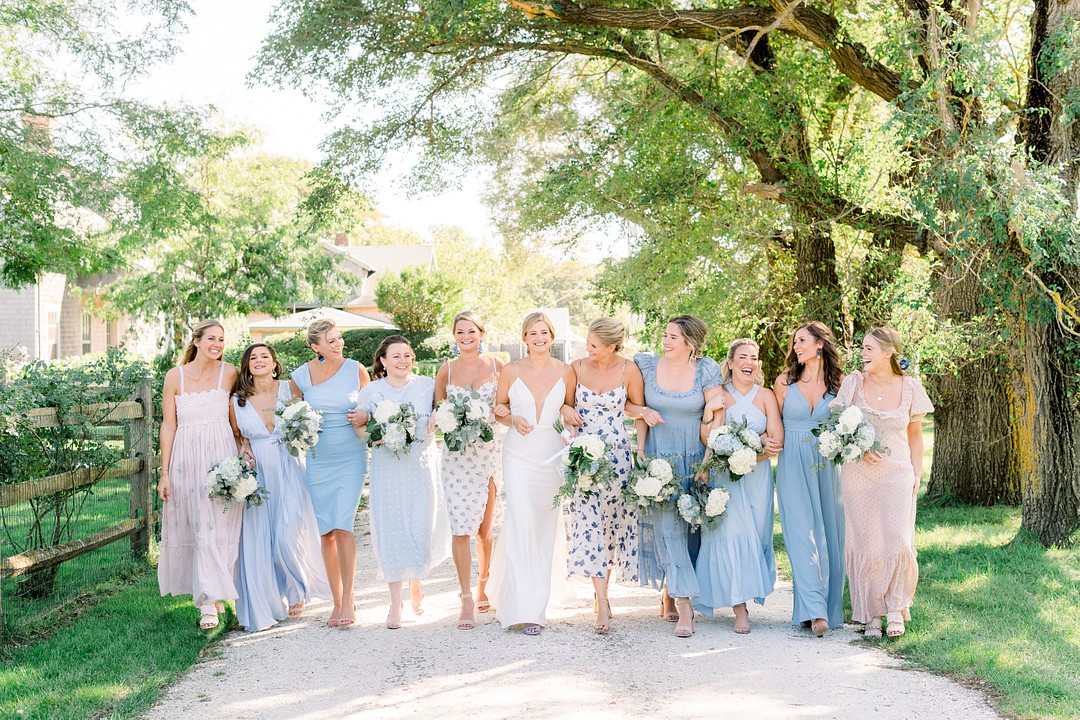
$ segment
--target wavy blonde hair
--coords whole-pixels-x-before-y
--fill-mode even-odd
[[[223,324],[218,319],[207,319],[200,322],[193,328],[191,339],[184,350],[179,364],[184,365],[190,363],[196,358],[198,351],[195,341],[201,340],[207,330],[213,327],[217,327],[224,332]]]
[[[759,354],[758,367],[753,379],[754,384],[763,386],[765,381],[764,374],[760,360],[760,345],[754,340],[750,338],[740,338],[731,342],[727,353],[726,362],[721,364],[721,378],[724,385],[731,381],[732,375],[729,363],[733,361],[736,354],[739,348],[748,345],[753,347]]]

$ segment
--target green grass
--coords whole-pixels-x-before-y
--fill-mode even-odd
[[[47,619],[55,624],[47,636],[7,651],[0,667],[0,717],[64,719],[71,718],[134,718],[147,709],[177,675],[191,666],[203,651],[225,631],[226,622],[208,634],[197,630],[198,613],[187,598],[159,597],[156,575],[152,568],[146,568],[128,579],[108,584],[61,607]],[[230,610],[226,618],[235,621]]]

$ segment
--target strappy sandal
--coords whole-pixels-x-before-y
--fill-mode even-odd
[[[811,625],[811,629],[814,635],[819,638],[823,637],[827,633],[830,628],[829,627],[828,621],[822,618],[816,618]]]
[[[422,616],[425,612],[422,606],[425,597],[422,588],[419,593],[419,600],[413,600],[411,589],[410,587],[410,602],[414,616]]]
[[[661,594],[660,603],[660,610],[659,615],[664,621],[677,623],[679,618],[678,612],[674,610],[670,611],[666,611],[666,602],[669,597],[665,591]]]
[[[694,611],[692,605],[689,600],[682,603],[677,600],[675,605],[678,607],[685,606],[689,608],[690,618],[688,626],[681,623],[681,612],[679,622],[674,631],[675,636],[681,638],[690,638],[694,633]]]
[[[305,606],[305,602],[302,601],[294,605],[290,605],[288,609],[288,617],[297,617],[301,615]]]
[[[882,617],[878,616],[871,619],[871,621],[865,625],[864,634],[864,638],[879,639],[882,637],[882,629],[881,627]]]
[[[209,604],[200,607],[200,617],[199,626],[200,630],[211,630],[219,625],[219,614],[215,604]]]
[[[610,619],[612,614],[611,609],[610,600],[605,599],[602,604],[598,599],[594,601],[596,606],[597,621],[594,625],[595,632],[599,634],[607,634],[611,629],[611,621]],[[601,606],[606,606],[608,618],[607,622],[600,622],[599,617]]]
[[[524,627],[521,631],[523,635],[530,636],[538,636],[541,634],[543,627],[537,624],[529,624]]]
[[[477,600],[474,607],[475,611],[481,613],[485,613],[489,611],[491,607],[490,600],[486,598]],[[487,584],[489,577],[478,578],[478,594],[479,592],[479,584]]]
[[[745,614],[743,618],[738,617],[740,616],[736,613],[735,621],[733,629],[736,634],[749,634],[751,630],[749,622],[748,610],[745,604],[740,604]]]
[[[398,611],[398,618],[392,621],[389,613],[388,614],[387,620],[385,625],[387,629],[393,630],[400,629],[401,625],[401,615],[402,603],[399,602]]]
[[[475,622],[470,620],[465,620],[459,617],[457,628],[461,630],[470,630],[475,628]],[[472,602],[472,593],[459,593],[459,597],[463,602],[463,606],[465,600]]]
[[[887,616],[886,635],[890,638],[894,638],[902,636],[906,631],[904,620],[900,613],[891,613]]]

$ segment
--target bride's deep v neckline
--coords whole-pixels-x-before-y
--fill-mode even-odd
[[[544,397],[542,404],[537,403],[537,396],[532,392],[527,384],[519,377],[513,382],[520,382],[532,400],[534,409],[534,426],[539,425],[541,416],[549,398],[554,390],[563,381],[561,376],[551,386]]]

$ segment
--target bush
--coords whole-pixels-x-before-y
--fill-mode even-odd
[[[417,333],[403,334],[396,330],[372,329],[368,330],[347,330],[342,335],[345,342],[345,356],[363,363],[370,370],[377,350],[384,338],[391,335],[402,334],[408,339],[416,354],[418,366],[427,361],[436,361],[449,355],[449,346],[439,343],[431,343],[431,335]],[[283,334],[269,337],[265,341],[274,348],[287,376],[300,365],[311,360],[313,356],[305,338],[300,334]],[[237,348],[226,353],[226,360],[238,366],[243,348]],[[423,374],[418,367],[417,372]]]

